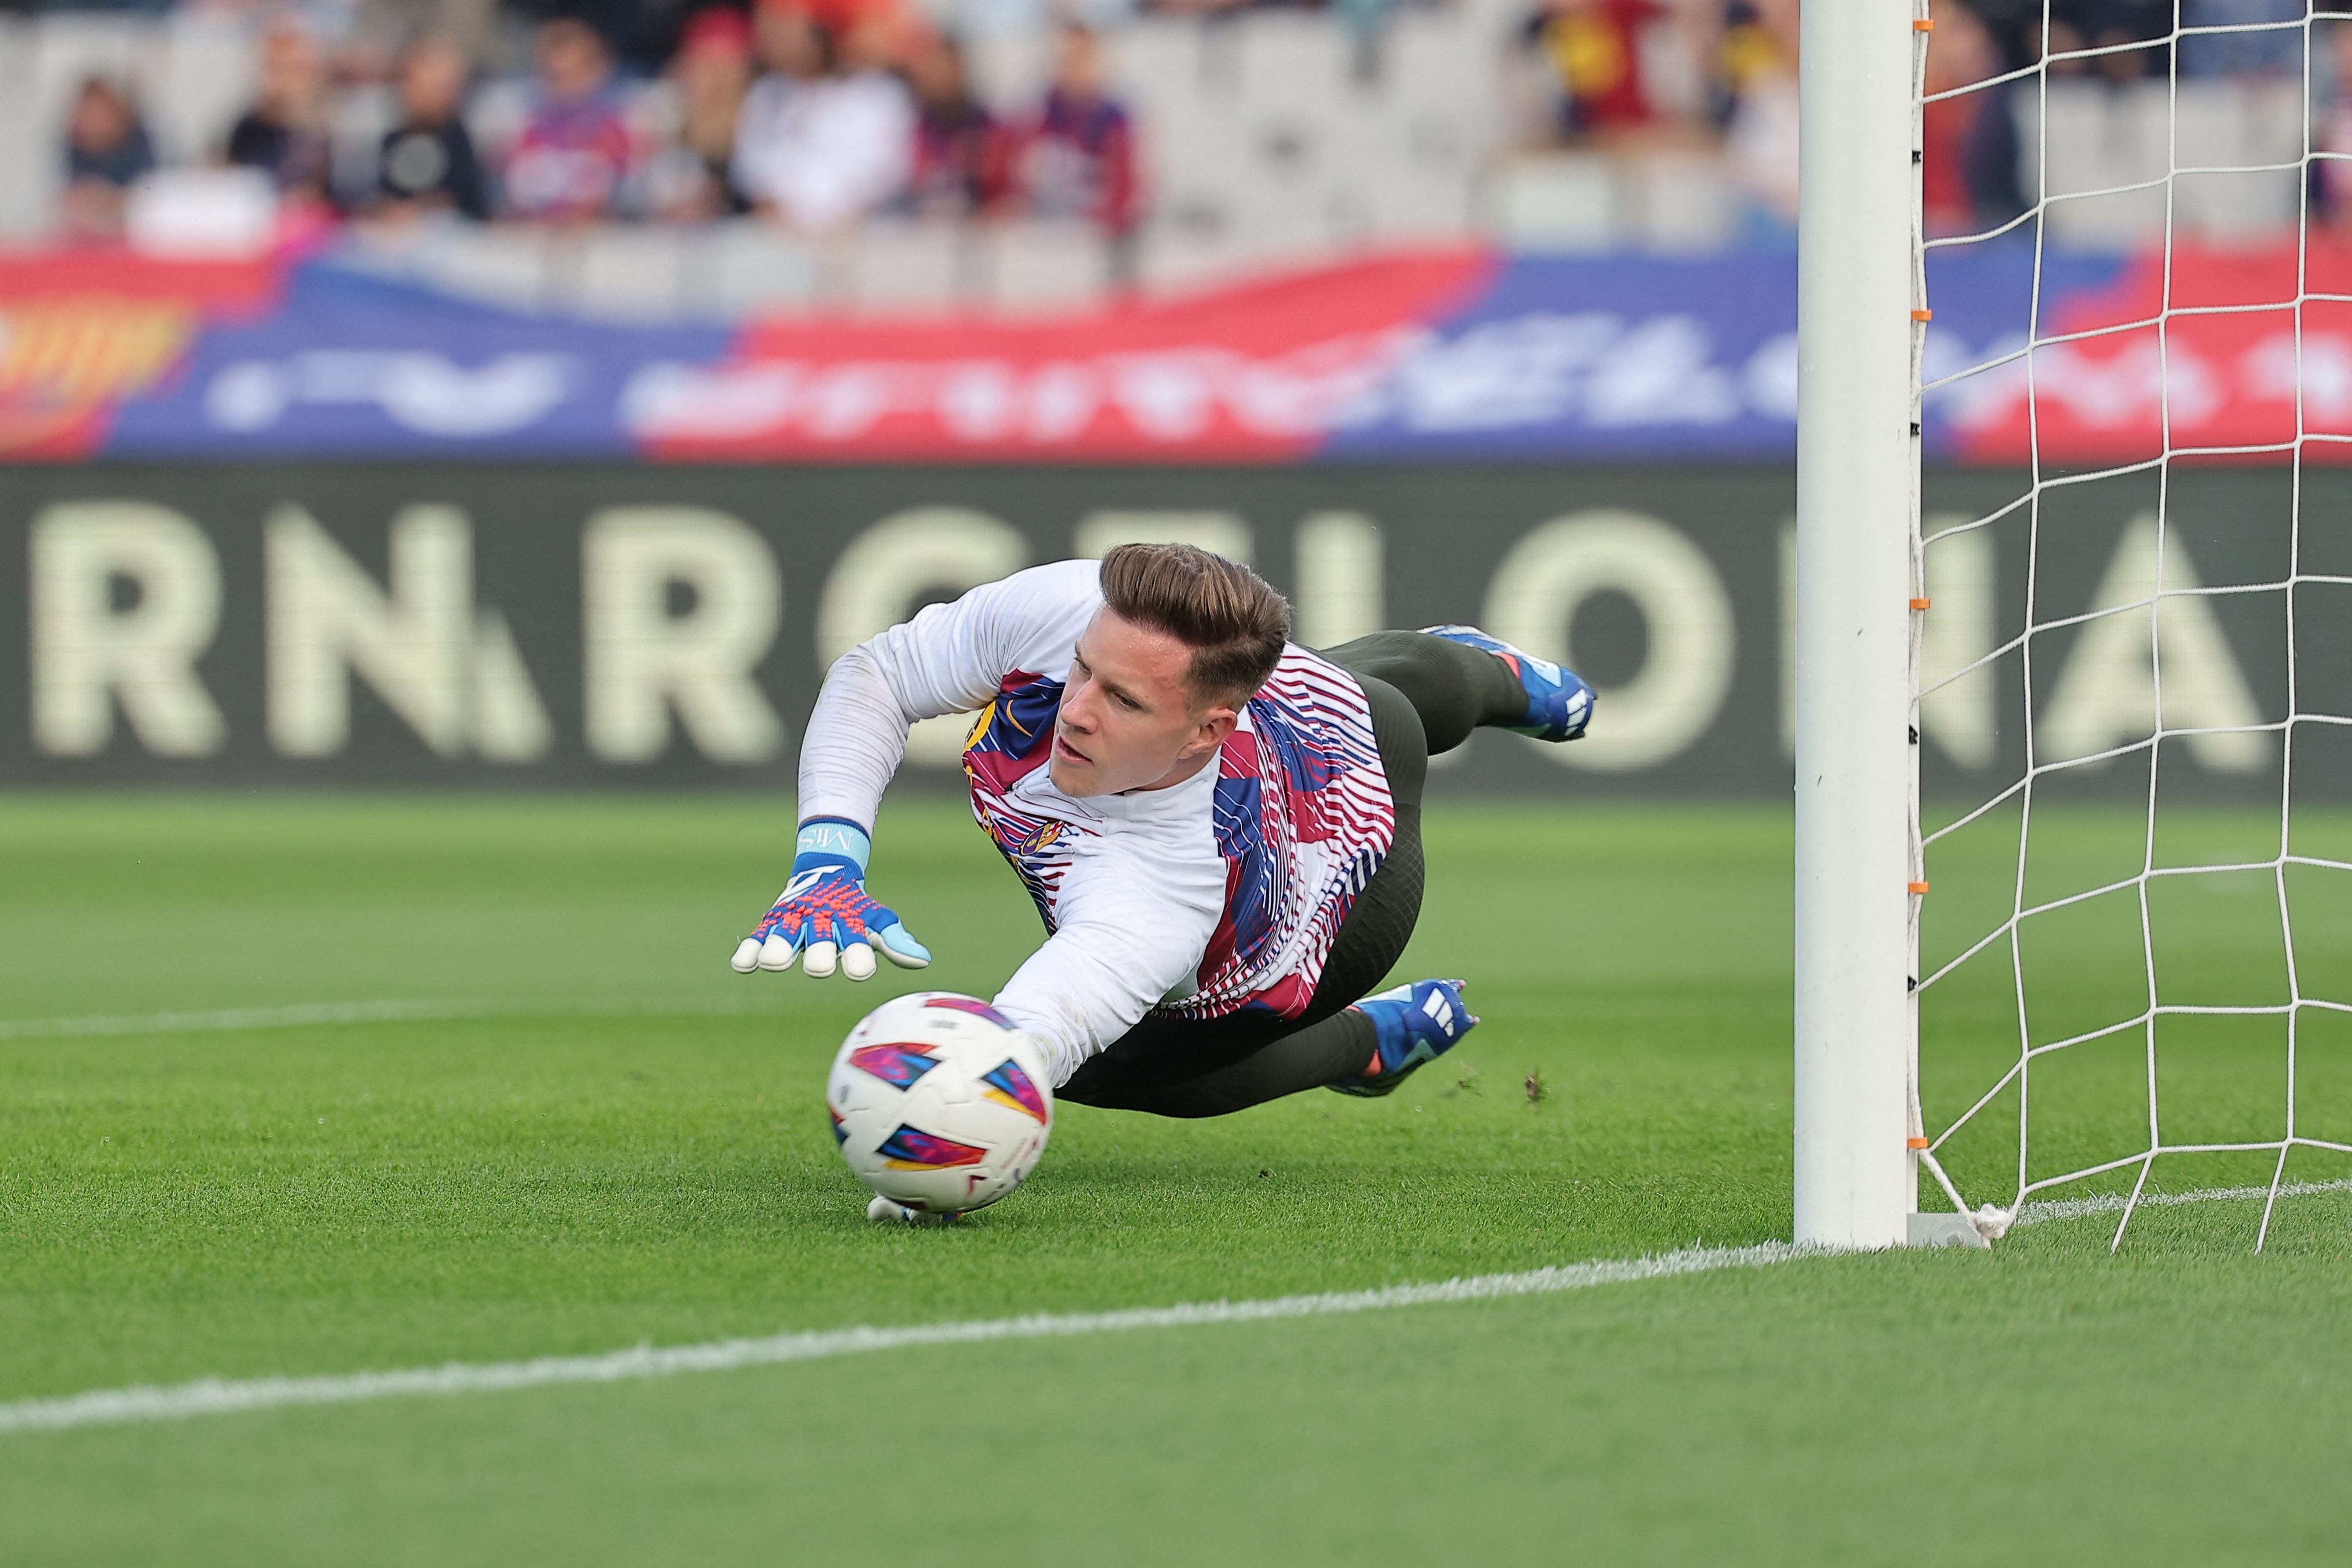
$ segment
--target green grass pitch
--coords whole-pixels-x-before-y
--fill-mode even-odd
[[[1224,1121],[1182,1124],[1067,1106],[1029,1188],[964,1226],[924,1232],[870,1226],[825,1134],[818,1091],[836,1041],[887,988],[989,991],[1037,937],[1034,915],[958,807],[920,798],[885,809],[875,882],[941,961],[866,987],[727,972],[727,953],[782,879],[792,823],[782,801],[114,797],[0,804],[0,1402],[128,1385],[487,1362],[744,1335],[1333,1291],[1788,1236],[1790,860],[1786,814],[1748,808],[1444,809],[1430,818],[1431,894],[1407,973],[1466,975],[1484,1029],[1386,1102],[1311,1094]],[[268,1411],[141,1426],[0,1434],[0,1563],[2340,1563],[2352,1531],[2343,1437],[2352,1415],[2352,1195],[2283,1203],[2266,1254],[2251,1253],[2258,1205],[2229,1201],[2146,1211],[2110,1258],[2111,1217],[2023,1228],[1992,1251],[1847,1256],[1479,1304],[899,1352],[645,1382]],[[2267,1000],[2285,985],[2275,894],[2260,873],[2156,892],[2165,995]],[[2276,1135],[2284,1032],[2266,1020],[2189,1021],[2160,1052],[2168,1133]],[[2138,1005],[2139,942],[2110,897],[2034,928],[2022,961],[2040,1028],[2093,1027]],[[2146,1053],[2137,1036],[2036,1078],[2037,1176],[2145,1136]],[[1948,1115],[2014,1052],[2006,946],[1931,994],[1930,1097]],[[2000,917],[2015,868],[2014,821],[1956,836],[1929,899],[1930,962]],[[428,1004],[453,1017],[152,1032],[28,1034],[24,1020],[358,1002]],[[2049,815],[2035,824],[2035,894],[2084,889],[2138,862],[2140,818],[2132,810]],[[2297,889],[2296,959],[2307,993],[2352,967],[2352,904],[2317,881]],[[2352,1030],[2313,1030],[2302,1045],[2305,1130],[2352,1133]],[[2013,1105],[1951,1145],[1977,1196],[2003,1198],[2014,1176]],[[2179,818],[2179,854],[2262,852],[2262,818],[2215,811]],[[2158,1166],[2172,1191],[2267,1179],[2267,1159],[2214,1155]],[[2314,817],[2304,848],[2343,855],[2352,817]],[[2289,1179],[2336,1180],[2352,1163],[2297,1156]]]

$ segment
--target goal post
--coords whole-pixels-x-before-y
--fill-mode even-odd
[[[1873,1249],[1906,1243],[1917,1190],[1908,1105],[1915,1053],[1916,746],[1910,722],[1914,522],[1919,463],[1916,361],[1919,340],[1917,71],[1926,36],[1912,0],[1826,0],[1802,7],[1800,57],[1799,394],[1795,623],[1794,1234],[1800,1243]]]

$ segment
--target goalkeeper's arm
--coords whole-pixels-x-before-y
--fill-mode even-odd
[[[731,964],[739,972],[790,969],[796,960],[811,976],[831,975],[836,964],[853,980],[875,973],[875,948],[903,967],[922,967],[931,956],[888,909],[868,897],[863,885],[880,797],[904,758],[908,731],[919,719],[979,709],[993,697],[1025,650],[1071,643],[1089,601],[1077,588],[1090,581],[1091,561],[1037,568],[974,590],[951,603],[934,605],[842,655],[829,671],[803,737],[799,770],[800,833],[790,883],[755,931],[738,945]]]
[[[866,894],[865,882],[871,852],[871,829],[881,795],[903,758],[908,731],[915,720],[879,668],[868,644],[845,653],[829,673],[804,736],[800,769],[801,818],[790,882],[761,922],[737,947],[730,965],[739,973],[789,970],[797,960],[811,977],[828,977],[837,965],[851,980],[864,980],[876,972],[875,949],[910,969],[928,966],[931,954],[907,931],[896,914]]]

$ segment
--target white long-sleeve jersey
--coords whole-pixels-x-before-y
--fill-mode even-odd
[[[802,817],[841,817],[871,830],[882,792],[903,758],[908,728],[921,718],[979,710],[964,758],[975,815],[1036,902],[1049,938],[1008,980],[994,1006],[1045,1043],[1057,1087],[1156,1007],[1202,1019],[1255,1008],[1293,1018],[1307,1009],[1345,914],[1393,842],[1395,814],[1361,687],[1341,669],[1294,644],[1245,709],[1214,764],[1172,788],[1077,800],[1055,788],[1047,765],[1055,713],[1078,637],[1102,602],[1097,561],[1075,560],[1031,569],[925,611],[845,654],[830,671],[805,734],[799,771]]]

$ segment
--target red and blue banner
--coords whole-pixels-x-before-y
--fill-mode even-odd
[[[1371,256],[1175,299],[1130,302],[1063,319],[783,317],[720,327],[629,328],[503,310],[369,277],[323,258],[188,266],[82,253],[0,259],[0,460],[633,457],[653,462],[1785,461],[1793,452],[1797,380],[1794,256],[1536,258],[1459,249]],[[1929,265],[1928,380],[1998,362],[1928,393],[1925,435],[1935,461],[2074,465],[2251,448],[2352,455],[2352,250],[2317,241],[2245,253],[2180,250],[2125,258],[2042,255],[2023,242],[1937,254]]]

